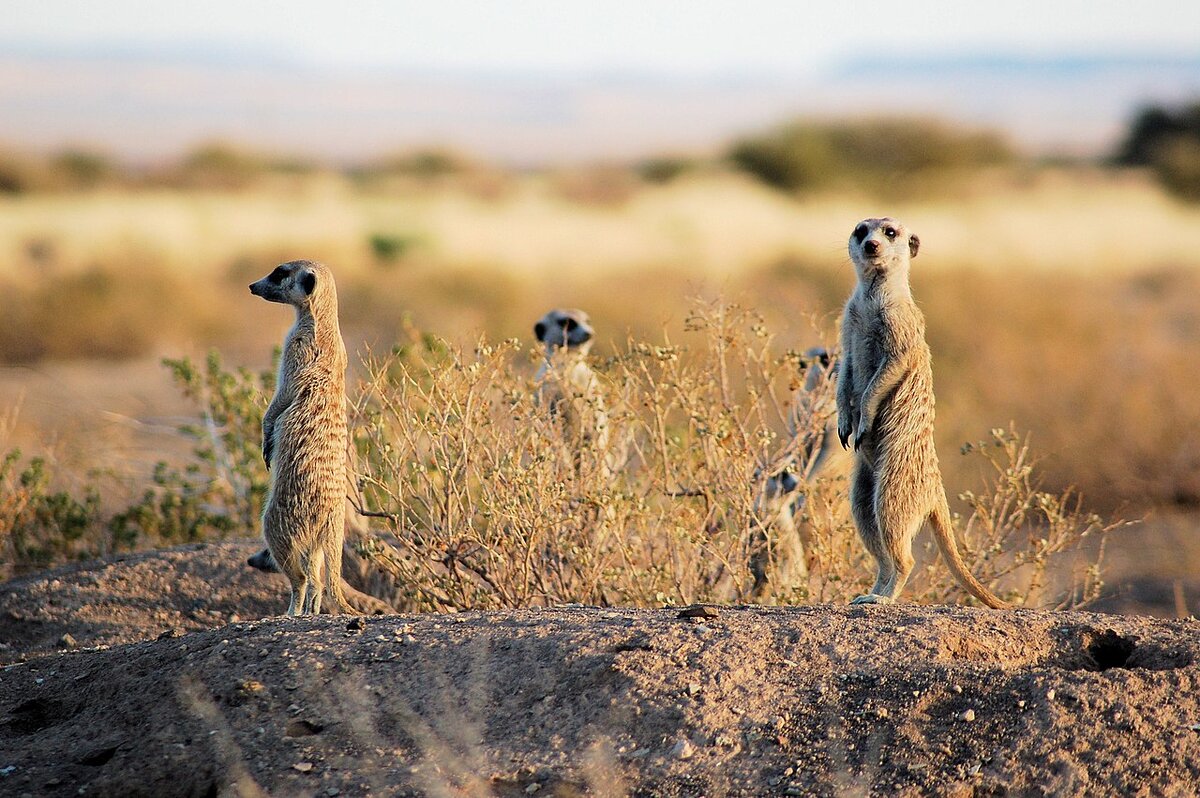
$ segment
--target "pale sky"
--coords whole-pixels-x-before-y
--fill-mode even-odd
[[[228,50],[260,49],[270,56],[341,67],[409,67],[458,70],[613,71],[628,70],[691,74],[778,72],[809,75],[868,54],[922,57],[998,52],[1017,55],[1200,54],[1200,0],[1140,0],[1136,3],[1099,0],[1003,0],[994,3],[969,0],[871,0],[867,2],[779,0],[498,0],[492,2],[432,1],[204,0],[171,3],[160,0],[33,0],[6,3],[0,28],[0,45],[54,49],[182,46],[194,53],[214,44]]]

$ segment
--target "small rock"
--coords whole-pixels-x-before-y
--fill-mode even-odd
[[[682,619],[703,618],[715,618],[719,616],[719,611],[714,607],[706,605],[693,605],[679,611],[677,617]]]
[[[1046,696],[1047,700],[1053,701],[1056,696],[1056,692],[1053,688],[1047,691]]]
[[[701,692],[702,688],[700,684],[696,682],[690,682],[687,686],[686,690],[689,696],[695,696]]]
[[[537,782],[533,782],[525,787],[524,793],[532,795],[537,792],[541,789],[541,784]]]
[[[61,637],[59,641],[62,646],[66,648],[72,649],[77,646],[77,642],[75,638],[68,633],[64,633]]]
[[[326,789],[325,794],[331,798],[335,798],[340,795],[340,788],[336,787],[330,787]]]
[[[411,634],[405,634],[402,639],[402,642],[406,644],[414,644],[417,642],[417,638]]]
[[[1017,703],[1017,707],[1020,709],[1024,709],[1026,706],[1026,701],[1024,700],[1018,700]]]
[[[956,694],[962,694],[963,688],[959,685],[956,684],[951,686],[951,691]]]
[[[17,769],[16,766],[10,765],[0,769],[0,777],[6,777],[10,775]]]
[[[304,761],[293,764],[292,769],[302,773],[307,773],[312,771],[314,767],[311,762]]]
[[[294,719],[288,722],[285,732],[285,737],[294,738],[312,736],[318,734],[323,730],[324,725],[301,719]]]
[[[876,710],[876,716],[881,719],[885,719],[889,716],[888,709],[881,707]]]
[[[229,616],[229,622],[234,624],[238,623],[242,620],[239,615],[234,613]]]
[[[670,754],[674,758],[684,760],[690,759],[695,753],[695,748],[687,738],[680,738],[672,748]]]
[[[967,709],[958,715],[958,719],[967,722],[973,722],[976,717],[975,713],[973,709]]]

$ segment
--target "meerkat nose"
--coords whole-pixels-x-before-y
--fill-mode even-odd
[[[868,240],[863,245],[864,253],[870,256],[876,256],[879,252],[880,246],[878,241],[874,240]]]

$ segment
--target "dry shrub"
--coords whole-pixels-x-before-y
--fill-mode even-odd
[[[763,478],[786,465],[803,475],[807,465],[787,429],[793,392],[801,386],[800,355],[778,349],[763,320],[750,310],[718,302],[694,306],[682,339],[654,344],[631,340],[623,350],[595,364],[606,387],[610,434],[605,445],[599,436],[568,438],[561,420],[538,403],[532,375],[538,358],[515,340],[463,349],[410,330],[409,345],[366,361],[368,375],[352,412],[361,467],[358,500],[367,511],[389,521],[391,531],[364,545],[364,552],[395,578],[394,594],[384,597],[405,608],[448,610],[511,607],[563,603],[656,605],[661,603],[746,602],[754,582],[750,562],[767,548],[768,569],[782,545],[760,498]],[[983,451],[996,474],[978,493],[963,495],[971,511],[964,528],[963,556],[980,579],[1019,604],[1076,604],[1096,597],[1098,562],[1060,593],[1046,583],[1051,559],[1114,527],[1079,511],[1069,496],[1039,491],[1025,443],[1006,433]],[[773,579],[759,599],[771,603],[845,601],[869,587],[874,573],[846,513],[844,471],[832,466],[801,485],[797,505],[808,577],[794,580]],[[927,601],[968,600],[941,564],[932,563],[917,575],[908,597]],[[809,417],[798,422],[819,435],[830,419]],[[824,381],[816,390],[833,391],[833,381]],[[603,466],[616,460],[615,474]]]

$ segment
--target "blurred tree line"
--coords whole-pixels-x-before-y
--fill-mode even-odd
[[[756,177],[766,184],[789,193],[834,189],[846,186],[885,198],[911,193],[915,184],[938,185],[937,181],[1021,161],[1021,156],[1001,134],[991,130],[971,130],[934,119],[900,118],[795,121],[736,140],[717,158],[660,155],[619,170],[636,181],[666,183],[701,169],[727,165]],[[501,171],[451,151],[429,148],[389,155],[338,170],[310,159],[262,155],[225,143],[204,143],[171,163],[140,169],[129,168],[100,153],[74,147],[46,157],[0,149],[0,195],[45,191],[84,191],[110,186],[198,189],[238,189],[251,187],[271,177],[303,176],[322,171],[340,171],[360,186],[388,186],[398,179],[426,183],[456,177],[490,175],[495,183]],[[1108,164],[1150,169],[1166,189],[1187,201],[1200,201],[1200,101],[1174,109],[1156,105],[1144,108],[1132,119],[1125,137]]]

